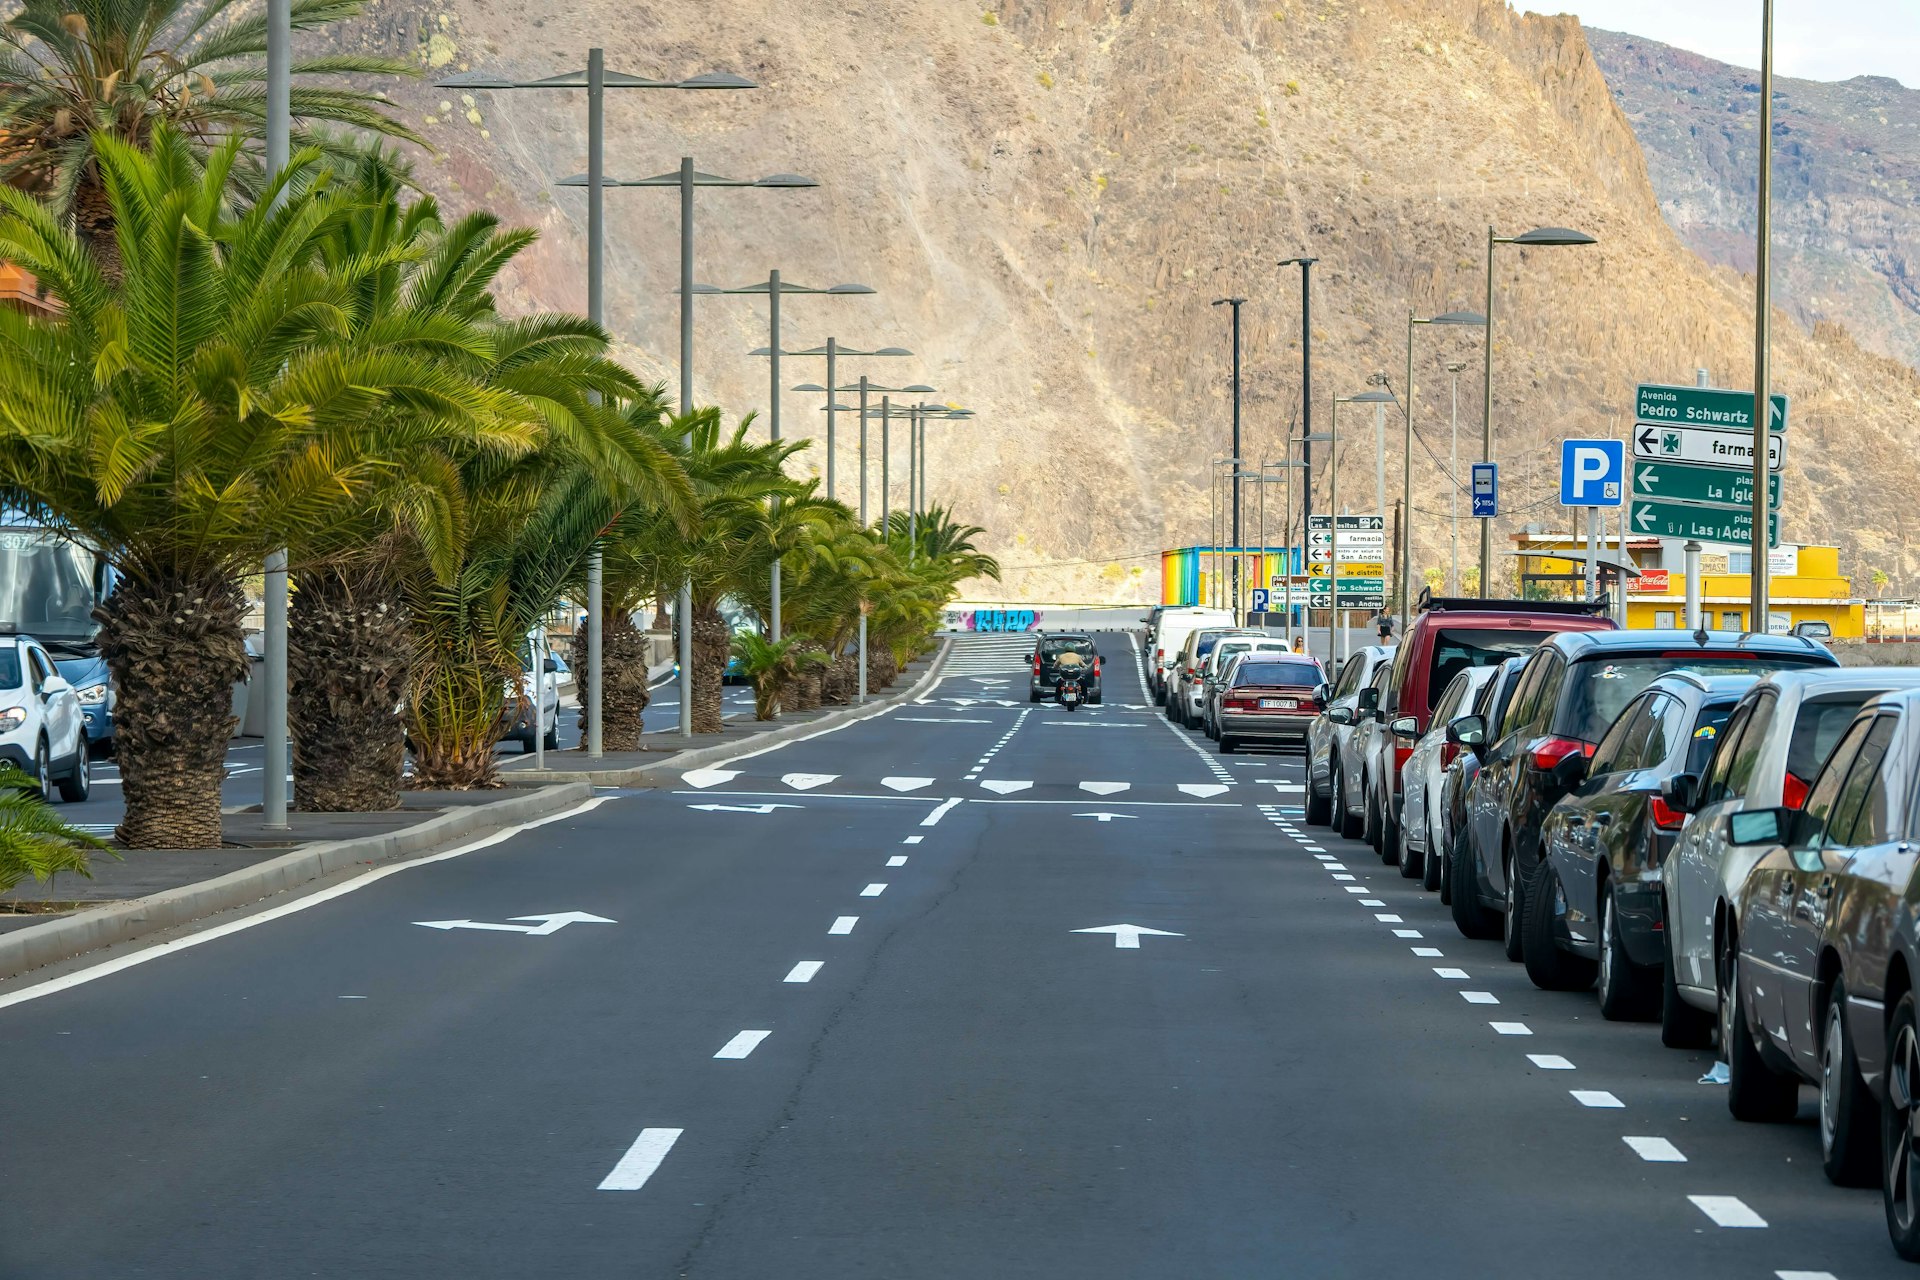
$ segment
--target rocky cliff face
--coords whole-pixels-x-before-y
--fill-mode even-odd
[[[906,345],[917,358],[846,363],[841,373],[929,383],[980,413],[971,426],[930,428],[932,492],[987,528],[1013,598],[1141,599],[1157,591],[1157,550],[1208,537],[1208,462],[1229,448],[1225,294],[1244,295],[1245,456],[1279,458],[1301,422],[1298,275],[1278,259],[1314,254],[1314,429],[1326,430],[1329,401],[1383,369],[1402,392],[1408,315],[1484,306],[1486,233],[1567,224],[1599,237],[1593,248],[1500,249],[1495,265],[1495,435],[1512,513],[1499,530],[1557,519],[1550,454],[1562,436],[1624,434],[1636,380],[1691,382],[1697,366],[1725,385],[1746,385],[1751,364],[1751,289],[1690,251],[1663,221],[1635,138],[1572,19],[1523,16],[1492,0],[998,0],[980,8],[944,0],[715,0],[699,5],[380,0],[340,41],[416,54],[432,75],[476,66],[535,77],[583,66],[587,46],[604,43],[610,69],[673,77],[725,66],[763,85],[740,93],[615,92],[608,96],[608,173],[622,177],[665,172],[690,153],[702,169],[741,177],[792,170],[821,180],[817,192],[703,191],[698,208],[698,278],[744,285],[776,267],[801,284],[870,283],[876,298],[792,298],[783,310],[787,344]],[[1916,445],[1901,422],[1920,398],[1912,370],[1866,355],[1834,327],[1780,325],[1775,387],[1796,397],[1785,536],[1839,541],[1864,563],[1908,573],[1906,512],[1914,508]],[[454,207],[481,205],[541,227],[545,237],[511,284],[509,305],[583,307],[583,193],[550,185],[585,168],[582,95],[540,92],[453,94],[412,83],[391,93],[437,144],[421,173]],[[640,368],[674,379],[677,205],[670,191],[610,191],[607,320]],[[1446,555],[1448,360],[1472,360],[1459,388],[1465,457],[1480,415],[1477,333],[1422,329],[1416,345],[1413,531],[1416,571]],[[698,304],[697,394],[740,412],[767,404],[764,303],[717,297]],[[1349,409],[1339,452],[1343,506],[1371,508],[1375,457],[1371,424]],[[787,394],[784,430],[820,430],[819,396]],[[852,498],[853,459],[843,418],[840,496]],[[1389,508],[1402,466],[1397,432],[1388,431]],[[821,381],[820,362],[788,362],[785,382]]]
[[[1775,285],[1777,302],[1805,324],[1828,319],[1844,323],[1871,349],[1920,365],[1920,264],[1912,256],[1920,234],[1920,93],[1883,77],[1858,77],[1838,84],[1781,78],[1775,81]],[[1638,37],[1590,29],[1586,35],[1616,99],[1635,129],[1663,212],[1685,243],[1711,261],[1751,272],[1755,254],[1758,74]]]

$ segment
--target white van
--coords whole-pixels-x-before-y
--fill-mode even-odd
[[[1235,626],[1235,619],[1229,611],[1203,607],[1166,608],[1159,616],[1148,667],[1152,698],[1156,705],[1164,705],[1167,687],[1164,675],[1180,653],[1189,634],[1196,629]]]

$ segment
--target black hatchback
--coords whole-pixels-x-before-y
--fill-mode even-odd
[[[1560,771],[1573,789],[1553,807],[1541,828],[1545,862],[1530,898],[1523,928],[1527,972],[1536,985],[1548,990],[1581,990],[1597,982],[1601,1011],[1608,1020],[1646,1020],[1658,1015],[1665,958],[1661,868],[1678,839],[1686,814],[1670,802],[1664,784],[1680,774],[1702,775],[1733,709],[1758,677],[1680,672],[1658,678],[1627,705],[1598,743],[1590,760],[1571,755]]]
[[[1076,670],[1083,682],[1084,700],[1089,705],[1096,705],[1102,702],[1100,661],[1092,636],[1086,633],[1068,632],[1041,632],[1038,637],[1031,661],[1030,702],[1035,703],[1054,698],[1059,677],[1058,660],[1067,653],[1075,654],[1081,661]]]
[[[1708,675],[1763,675],[1782,668],[1838,666],[1832,651],[1807,639],[1745,633],[1631,630],[1606,632],[1567,632],[1552,636],[1534,651],[1518,679],[1498,741],[1488,742],[1484,723],[1471,716],[1454,720],[1454,736],[1480,758],[1481,765],[1468,799],[1466,852],[1482,903],[1502,913],[1505,950],[1510,959],[1522,960],[1525,901],[1541,862],[1540,829],[1548,812],[1578,781],[1598,742],[1626,706],[1660,676],[1685,670]]]

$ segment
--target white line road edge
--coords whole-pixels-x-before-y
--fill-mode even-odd
[[[333,886],[252,915],[127,954],[20,990],[0,995],[0,1009],[76,987],[154,960],[288,916],[343,896],[401,872],[452,859],[505,842],[529,830],[582,815],[618,797],[601,795],[558,813],[508,827],[483,838],[441,852],[373,869]]]

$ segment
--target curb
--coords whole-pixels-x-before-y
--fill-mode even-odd
[[[840,726],[871,715],[918,695],[939,678],[951,650],[953,639],[944,637],[926,672],[910,686],[871,699],[865,704],[852,704],[810,720],[780,726],[740,740],[677,752],[658,761],[622,769],[553,771],[535,777],[520,773],[502,774],[516,785],[535,788],[586,783],[602,787],[632,787],[658,785],[676,778],[682,772],[761,751]]]
[[[264,899],[332,874],[420,855],[469,836],[560,811],[591,797],[591,787],[577,784],[533,789],[489,803],[444,812],[412,826],[381,834],[316,844],[213,878],[140,898],[113,903],[0,935],[0,981],[106,946],[134,940]]]

